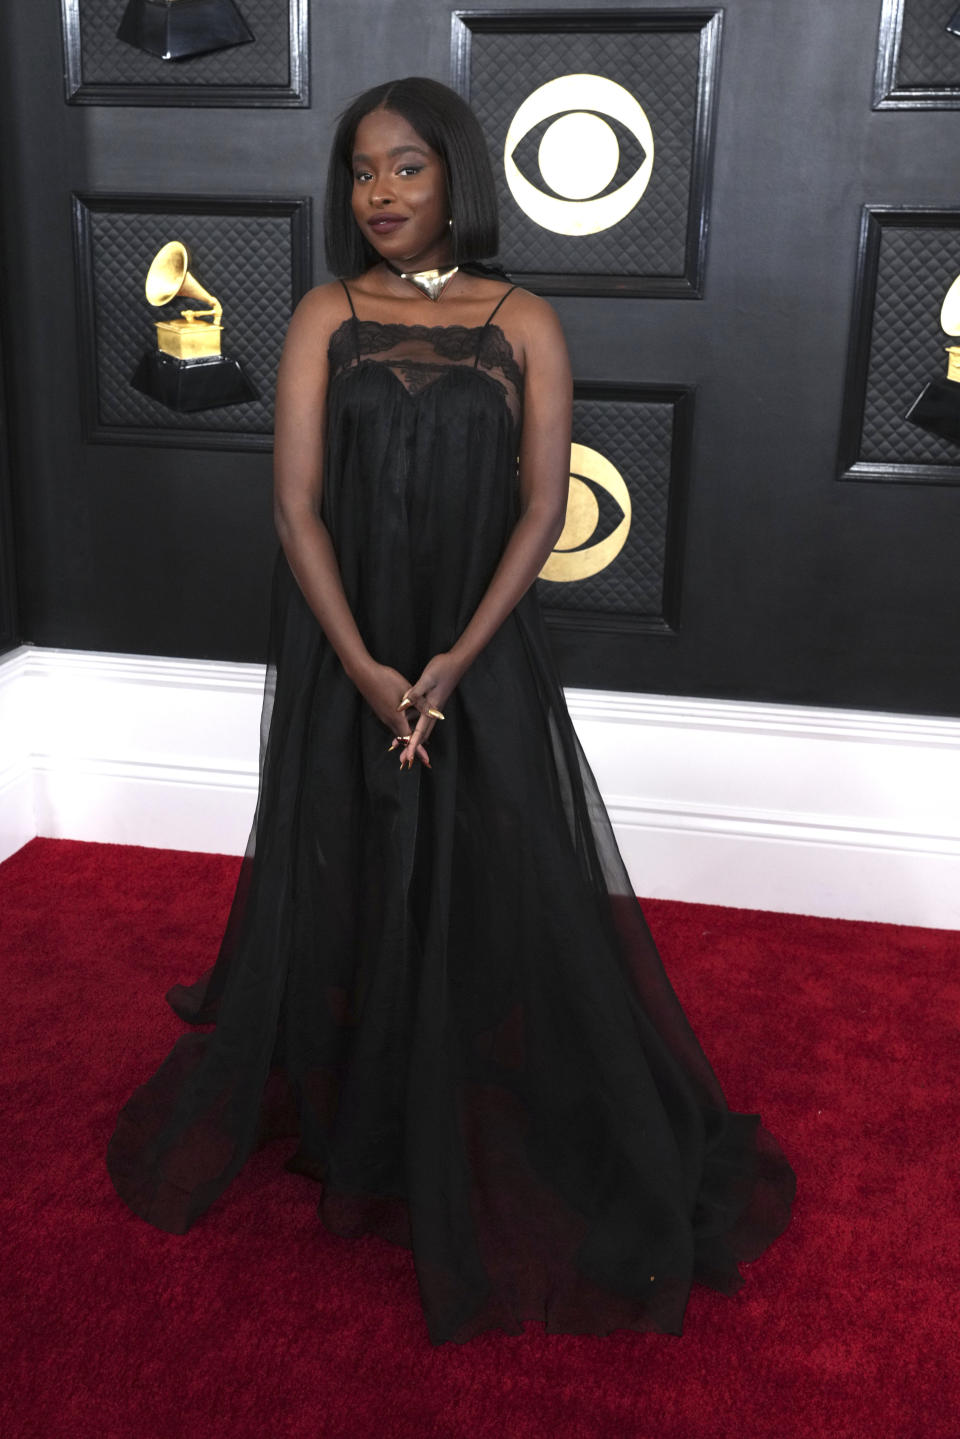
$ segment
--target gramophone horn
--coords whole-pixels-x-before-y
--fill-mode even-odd
[[[947,290],[942,305],[940,317],[941,328],[949,335],[960,335],[960,275],[958,275]]]
[[[164,305],[178,297],[200,300],[208,304],[216,322],[220,319],[222,308],[219,301],[206,290],[189,271],[189,252],[181,241],[171,241],[164,245],[153,259],[146,278],[145,289],[146,298],[151,305],[156,307]],[[193,319],[193,311],[184,313]]]

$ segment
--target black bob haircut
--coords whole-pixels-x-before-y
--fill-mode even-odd
[[[325,194],[325,253],[331,273],[347,277],[358,276],[381,258],[362,233],[351,211],[353,181],[352,153],[357,128],[362,118],[380,106],[403,117],[429,146],[443,158],[452,222],[453,263],[465,264],[496,255],[500,242],[496,190],[488,150],[480,124],[467,102],[448,86],[429,78],[414,76],[383,83],[358,95],[341,114],[331,147]]]

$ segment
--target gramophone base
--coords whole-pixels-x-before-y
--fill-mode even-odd
[[[237,360],[222,355],[190,360],[181,360],[160,351],[149,351],[143,355],[130,381],[134,388],[178,412],[195,412],[255,400],[259,398]]]
[[[116,33],[117,38],[163,60],[179,60],[253,41],[254,37],[232,0],[130,0]]]
[[[928,383],[906,415],[906,419],[934,434],[960,444],[960,382],[949,380],[935,380]]]

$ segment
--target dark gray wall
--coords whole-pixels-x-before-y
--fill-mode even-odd
[[[957,111],[871,110],[881,0],[807,0],[801,5],[731,0],[725,5],[705,291],[702,300],[556,297],[578,377],[696,385],[696,415],[686,513],[680,625],[677,635],[555,633],[564,682],[649,691],[948,714],[960,713],[955,637],[960,601],[956,485],[837,482],[837,457],[862,205],[955,206]],[[69,106],[64,103],[60,28],[52,4],[3,8],[7,245],[6,324],[16,361],[10,397],[16,444],[14,486],[22,637],[39,645],[252,660],[264,652],[268,571],[274,551],[268,454],[81,443],[70,200],[72,190],[313,196],[317,226],[332,117],[352,93],[394,74],[414,72],[450,80],[449,9],[435,0],[327,0],[313,10],[312,108],[245,110]],[[324,280],[318,233],[314,279]]]

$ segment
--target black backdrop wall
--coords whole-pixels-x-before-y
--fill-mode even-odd
[[[570,685],[945,714],[960,714],[958,527],[960,446],[904,422],[903,411],[925,381],[946,373],[937,305],[960,265],[959,118],[960,42],[943,28],[956,4],[906,0],[899,91],[878,0],[807,0],[801,5],[731,0],[722,7],[623,7],[647,24],[633,74],[659,147],[649,186],[634,213],[644,244],[626,261],[599,248],[580,278],[571,243],[548,234],[538,251],[514,214],[505,227],[525,283],[548,290],[564,322],[579,385],[579,443],[605,454],[633,490],[634,566],[618,587],[541,582],[564,681]],[[76,34],[67,89],[60,17],[49,3],[5,6],[0,21],[6,161],[4,314],[21,639],[45,646],[245,660],[263,657],[269,572],[276,545],[271,518],[268,392],[278,329],[302,285],[325,280],[318,224],[332,117],[353,93],[394,74],[421,73],[466,85],[487,126],[498,125],[497,48],[532,43],[547,65],[597,71],[607,53],[630,54],[628,41],[603,39],[604,11],[570,35],[579,7],[529,4],[542,39],[523,41],[507,5],[459,22],[459,71],[451,59],[451,9],[437,0],[326,0],[312,5],[308,106],[305,79],[275,74],[284,46],[263,29],[265,69],[208,70],[238,104],[132,104],[153,73],[134,52],[112,76],[110,44]],[[128,349],[150,334],[151,317],[137,291],[149,255],[198,215],[199,278],[224,300],[228,338],[258,371],[261,404],[169,425],[122,384]],[[254,29],[285,8],[240,3]],[[244,253],[249,268],[214,276],[224,256]],[[88,19],[124,6],[93,0]],[[84,0],[68,0],[66,18],[84,14]],[[268,281],[259,312],[246,299]]]

